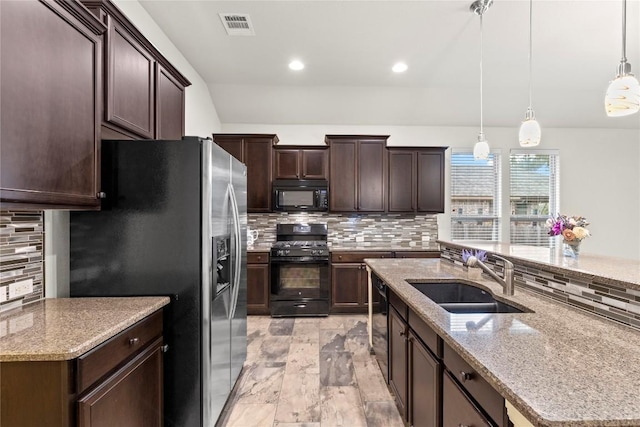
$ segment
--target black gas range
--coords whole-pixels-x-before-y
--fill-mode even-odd
[[[326,224],[278,224],[276,231],[277,241],[272,245],[270,258],[271,270],[271,313],[273,317],[298,316],[326,316],[329,312],[329,250],[327,246],[327,237],[328,233]]]

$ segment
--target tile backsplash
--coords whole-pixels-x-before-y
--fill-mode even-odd
[[[258,243],[270,243],[275,241],[276,223],[297,223],[301,222],[318,223],[326,223],[328,227],[328,241],[344,243],[371,243],[380,242],[405,245],[435,243],[438,231],[436,215],[420,214],[352,214],[302,213],[270,213],[266,214],[248,214],[248,227],[259,232]]]
[[[44,298],[43,279],[43,262],[44,240],[43,211],[24,212],[20,211],[0,211],[0,311],[8,309]],[[9,287],[14,283],[32,284],[33,291],[25,295],[9,299]]]
[[[608,279],[582,273],[578,271],[562,270],[557,270],[552,267],[544,268],[543,266],[535,267],[521,264],[514,260],[514,280],[515,284],[535,293],[561,303],[570,305],[640,330],[640,290],[627,288],[621,283]],[[441,259],[449,261],[457,265],[463,266],[461,248],[441,244]],[[486,263],[501,276],[503,276],[503,266],[501,261],[495,262],[492,256]]]

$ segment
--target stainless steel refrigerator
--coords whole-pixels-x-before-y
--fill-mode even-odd
[[[102,209],[98,212],[72,212],[70,230],[71,297],[168,295],[172,302],[164,309],[164,341],[169,347],[164,356],[164,427],[213,427],[239,375],[246,357],[246,167],[210,140],[187,137],[180,141],[102,141],[101,164]]]

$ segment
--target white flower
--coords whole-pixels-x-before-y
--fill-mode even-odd
[[[570,217],[568,220],[569,224],[572,226],[576,226],[577,224],[576,220],[574,219],[576,218]]]
[[[581,227],[574,227],[572,231],[577,239],[581,240],[585,238],[590,236],[590,235],[589,231],[585,228]]]

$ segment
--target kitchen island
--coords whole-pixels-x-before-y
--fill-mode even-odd
[[[640,332],[634,329],[542,297],[517,286],[515,296],[503,296],[501,285],[447,259],[366,259],[367,265],[427,325],[510,404],[532,424],[538,426],[640,426]],[[447,312],[412,286],[409,282],[434,282],[461,281],[479,286],[491,292],[495,298],[532,311],[523,313],[483,314],[457,314]]]
[[[0,314],[0,425],[64,427],[104,425],[161,425],[163,418],[163,355],[167,348],[163,341],[163,307],[169,303],[169,297],[66,298],[41,300]]]

